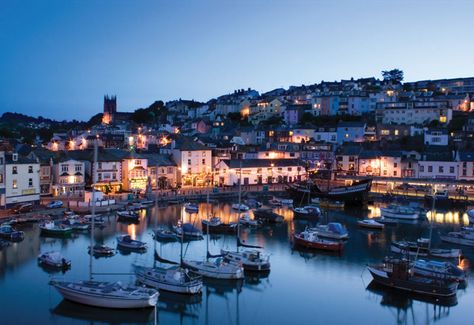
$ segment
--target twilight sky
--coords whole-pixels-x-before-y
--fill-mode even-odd
[[[472,18],[474,11],[474,1],[411,1],[351,1],[245,0],[133,1],[111,0],[84,1],[76,0],[21,1],[1,0],[0,5],[0,113],[11,111],[60,119],[87,119],[101,111],[103,94],[117,94],[119,111],[129,111],[139,107],[146,107],[155,100],[192,99],[204,101],[240,88],[252,87],[262,92],[281,87],[354,77],[380,76],[380,70],[396,67],[405,70],[405,81],[427,79],[474,76],[474,50]]]

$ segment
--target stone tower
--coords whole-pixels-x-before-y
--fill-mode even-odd
[[[102,122],[105,124],[109,124],[113,122],[115,113],[117,112],[117,105],[116,96],[111,96],[105,95],[104,98],[104,102],[103,115]]]

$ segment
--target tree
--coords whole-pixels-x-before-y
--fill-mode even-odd
[[[394,83],[401,83],[401,80],[402,82],[404,78],[404,74],[402,70],[397,69],[394,69],[390,70],[386,70],[382,71],[382,76],[385,82],[386,81]]]

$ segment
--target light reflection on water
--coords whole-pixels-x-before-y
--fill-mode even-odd
[[[380,212],[379,205],[363,211],[353,209],[330,211],[323,221],[337,221],[345,224],[351,234],[343,253],[338,255],[292,249],[290,241],[292,232],[302,230],[312,222],[302,220],[293,221],[291,210],[285,207],[274,209],[286,219],[282,225],[268,225],[258,229],[242,228],[242,237],[251,243],[265,246],[265,250],[271,254],[272,270],[269,276],[248,278],[240,284],[207,281],[201,297],[184,297],[163,293],[158,306],[158,324],[250,324],[268,322],[280,324],[309,322],[331,324],[363,323],[392,324],[400,322],[409,324],[435,322],[442,324],[468,323],[472,321],[471,307],[474,302],[474,292],[470,285],[459,291],[456,305],[449,307],[438,307],[419,298],[368,286],[372,278],[364,270],[367,263],[378,262],[388,253],[390,241],[403,239],[414,240],[421,236],[428,237],[430,212],[427,219],[414,224],[402,224],[386,227],[385,231],[370,231],[357,228],[356,221],[362,218],[377,216]],[[66,278],[87,279],[89,234],[85,233],[66,239],[40,237],[38,227],[34,225],[24,229],[26,236],[25,240],[0,251],[0,287],[2,307],[2,324],[52,323],[57,324],[98,324],[153,323],[154,310],[125,312],[104,311],[65,302],[46,284],[52,275],[36,265],[36,258],[39,252],[57,250],[72,260],[72,269],[65,274]],[[180,243],[159,244],[153,241],[150,232],[159,225],[173,226],[183,215],[183,220],[201,227],[200,220],[213,213],[226,222],[237,221],[238,213],[230,208],[230,203],[216,203],[209,206],[201,202],[199,214],[189,215],[180,204],[158,209],[154,207],[140,213],[140,225],[115,223],[114,215],[106,219],[106,228],[96,228],[95,239],[109,246],[116,246],[116,235],[128,233],[133,237],[147,242],[150,249],[144,254],[118,254],[111,258],[94,259],[94,272],[131,272],[132,263],[152,265],[154,245],[165,259],[179,260]],[[439,233],[457,230],[467,221],[464,212],[437,213],[434,220],[433,246],[450,247],[440,242]],[[235,238],[231,236],[213,235],[209,245],[211,252],[216,253],[222,248],[235,249]],[[184,244],[186,258],[204,259],[206,244],[203,240]],[[474,258],[474,249],[462,248],[467,260],[461,262],[467,267]],[[104,277],[111,280],[133,281],[133,276]]]

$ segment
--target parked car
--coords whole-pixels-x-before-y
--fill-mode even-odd
[[[51,201],[47,206],[47,208],[51,209],[55,208],[59,208],[63,206],[63,202],[61,201]]]
[[[24,203],[26,204],[20,204],[13,208],[13,212],[16,214],[27,213],[27,212],[31,212],[33,208],[33,204],[29,203]]]

